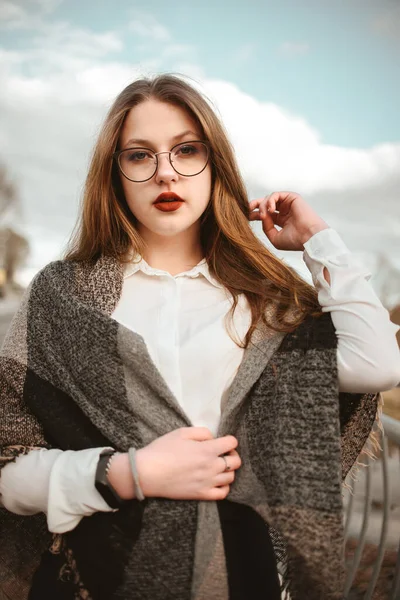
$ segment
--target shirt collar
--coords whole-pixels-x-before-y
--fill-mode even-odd
[[[166,275],[171,276],[168,272],[160,269],[156,269],[152,267],[142,258],[137,255],[128,263],[124,264],[124,280],[139,271],[151,276],[164,276]],[[180,277],[184,277],[195,278],[201,275],[205,277],[212,285],[218,288],[223,288],[223,285],[219,282],[211,275],[206,259],[204,258],[199,263],[189,270],[178,274],[174,276],[175,278]]]

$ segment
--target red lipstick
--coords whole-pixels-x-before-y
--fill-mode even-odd
[[[173,192],[165,192],[160,194],[154,202],[154,206],[159,210],[166,212],[170,212],[175,211],[182,206],[185,201]]]

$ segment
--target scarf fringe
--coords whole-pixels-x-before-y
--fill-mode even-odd
[[[378,393],[378,402],[376,415],[374,425],[369,436],[366,441],[356,461],[349,471],[347,477],[352,480],[352,485],[350,485],[345,481],[343,482],[342,487],[348,490],[351,495],[354,495],[354,489],[355,485],[358,481],[361,472],[360,467],[370,467],[370,462],[366,463],[362,462],[362,458],[366,457],[374,461],[379,457],[379,453],[383,450],[380,442],[384,434],[384,429],[381,417],[383,412],[384,400],[382,393]],[[344,495],[344,491],[342,491],[342,496]]]
[[[5,447],[0,446],[0,470],[8,464],[16,461],[17,458],[22,455],[26,455],[32,450],[38,450],[44,448],[41,446],[33,446],[15,445],[3,446]]]
[[[288,574],[288,565],[287,556],[283,557],[278,567],[279,577],[280,582],[281,600],[290,600],[289,588],[290,582],[290,578]]]

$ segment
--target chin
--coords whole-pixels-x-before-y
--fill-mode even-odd
[[[144,228],[154,234],[161,236],[172,237],[181,234],[186,231],[193,227],[194,223],[189,223],[185,224],[181,223],[174,223],[170,222],[172,223],[167,223],[162,226],[155,226],[154,222],[153,224],[144,225]]]
[[[174,227],[173,226],[166,228],[161,228],[158,230],[153,232],[159,235],[160,235],[168,237],[172,237],[183,233],[187,231],[191,228],[193,224],[190,224],[186,226]]]

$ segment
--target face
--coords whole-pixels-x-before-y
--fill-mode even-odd
[[[120,173],[121,180],[127,203],[131,211],[137,220],[137,229],[145,239],[154,234],[158,236],[173,236],[187,232],[198,234],[200,230],[200,218],[210,201],[212,176],[210,163],[200,174],[190,177],[186,177],[177,173],[170,164],[168,154],[160,154],[158,158],[158,169],[154,176],[148,181],[137,183],[129,180]],[[183,108],[151,99],[146,101],[131,109],[126,118],[120,135],[120,149],[136,147],[145,147],[155,152],[167,152],[178,143],[193,140],[202,140],[203,137],[197,124]],[[184,200],[177,210],[169,212],[160,211],[153,203],[162,192],[174,192]],[[140,139],[140,144],[133,141]]]

